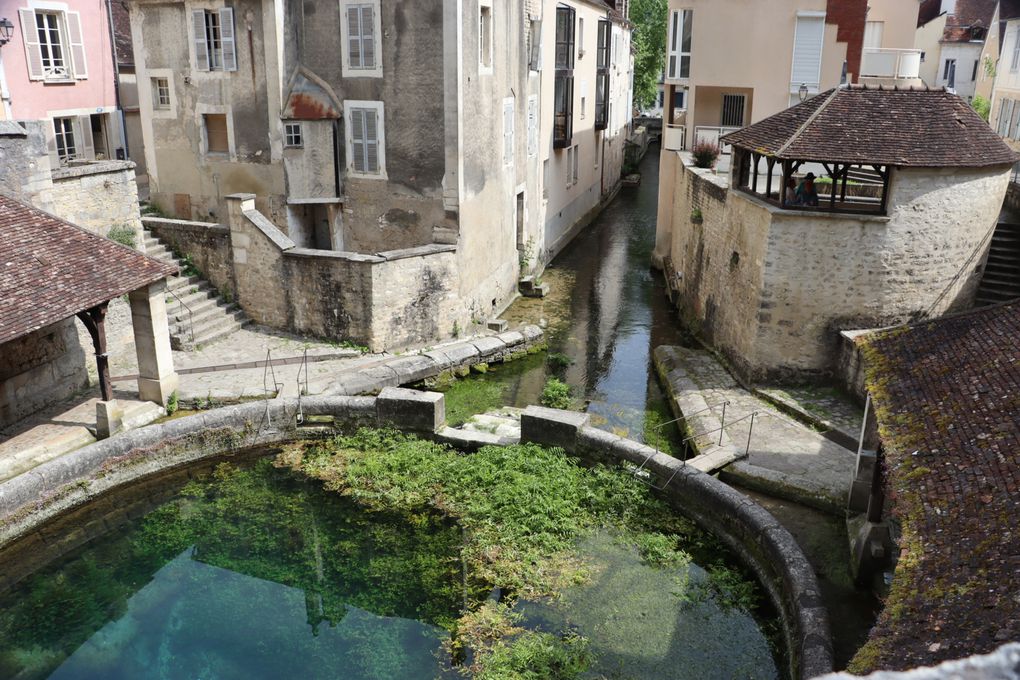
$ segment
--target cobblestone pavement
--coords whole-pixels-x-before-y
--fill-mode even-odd
[[[691,381],[716,418],[725,422],[725,432],[736,447],[749,450],[747,459],[729,466],[725,471],[741,482],[759,489],[830,511],[836,511],[844,507],[855,464],[855,454],[824,437],[818,432],[786,415],[741,387],[718,361],[706,351],[680,347],[670,347],[666,353],[657,352],[656,359],[660,364],[660,373],[669,373]],[[668,387],[672,395],[682,388],[674,384]],[[756,414],[748,443],[752,412]],[[724,420],[722,411],[724,402],[726,410]]]

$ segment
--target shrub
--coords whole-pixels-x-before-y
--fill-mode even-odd
[[[547,362],[552,370],[557,372],[561,372],[574,363],[570,357],[562,353],[550,353],[547,358]]]
[[[171,393],[168,399],[166,407],[166,415],[170,416],[177,412],[179,408],[179,399],[178,395],[176,391]]]
[[[713,168],[721,153],[721,150],[718,144],[707,142],[699,142],[693,147],[692,152],[695,166],[701,168]]]
[[[136,232],[133,228],[127,225],[118,225],[111,228],[108,233],[107,238],[125,246],[133,248],[135,247]]]
[[[989,100],[980,95],[976,95],[973,100],[971,106],[986,123],[989,119],[991,104]]]
[[[570,409],[573,403],[573,399],[570,386],[555,377],[550,377],[546,382],[540,398],[541,404],[549,408],[564,409]]]

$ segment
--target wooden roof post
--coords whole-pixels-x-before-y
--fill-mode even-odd
[[[78,317],[89,332],[92,338],[96,356],[97,369],[101,394],[103,401],[109,401],[113,400],[112,385],[110,380],[108,355],[106,349],[105,326],[105,317],[108,306],[108,301],[78,313]]]

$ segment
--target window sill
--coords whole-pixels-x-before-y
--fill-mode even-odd
[[[45,85],[72,85],[76,83],[76,79],[69,77],[65,78],[46,78],[40,81]]]
[[[346,174],[347,178],[351,179],[368,180],[388,180],[385,170],[382,170],[376,174],[360,173],[349,170]]]

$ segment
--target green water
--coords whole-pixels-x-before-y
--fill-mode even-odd
[[[320,484],[261,459],[250,468],[223,466],[195,478],[158,507],[59,558],[0,595],[0,678],[192,679],[291,678],[464,678],[448,650],[466,606],[478,607],[494,585],[466,579],[460,551],[465,542],[461,527],[429,510],[394,513],[367,510],[347,496],[323,490]],[[642,557],[638,545],[615,528],[582,539],[577,552],[586,577],[554,599],[517,600],[524,630],[583,636],[590,652],[589,669],[581,678],[779,678],[767,632],[774,624],[727,600],[740,591],[711,582],[725,557],[707,535],[691,545],[699,562],[712,565],[708,572],[688,560],[656,566]],[[640,549],[654,555],[656,546],[643,544]],[[0,554],[0,569],[11,567]]]

